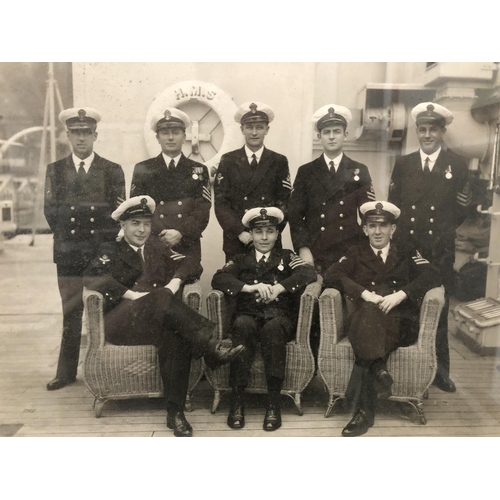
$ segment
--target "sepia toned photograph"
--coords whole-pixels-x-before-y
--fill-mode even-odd
[[[500,435],[500,303],[499,299],[500,233],[500,78],[498,62],[0,62],[0,437],[490,437]]]

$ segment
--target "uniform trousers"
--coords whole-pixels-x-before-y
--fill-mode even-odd
[[[167,402],[183,407],[188,389],[191,361],[204,355],[209,341],[214,335],[215,324],[196,312],[165,288],[155,290],[136,300],[123,300],[104,317],[106,340],[116,345],[155,345],[158,349],[159,366],[164,388],[164,395]]]
[[[83,304],[82,293],[83,295],[83,272],[86,266],[64,265],[57,264],[58,286],[62,302],[63,316],[63,327],[61,344],[57,368],[56,377],[63,380],[71,380],[75,378],[77,374],[82,328]]]
[[[251,315],[237,315],[234,321],[232,329],[232,339],[233,345],[243,344],[246,349],[239,354],[231,363],[230,370],[230,387],[235,388],[245,387],[249,384],[250,371],[255,355],[257,344],[260,340],[267,383],[273,378],[283,381],[285,376],[286,360],[286,345],[294,336],[294,324],[289,318],[280,316],[269,319]]]

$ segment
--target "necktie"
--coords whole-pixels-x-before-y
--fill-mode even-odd
[[[424,164],[424,169],[423,171],[425,175],[430,174],[429,161],[429,157],[426,157]]]
[[[175,171],[175,161],[172,159],[169,164],[168,169],[169,167],[169,170]]]
[[[144,262],[144,256],[143,258],[142,248],[138,248],[137,251],[137,255],[138,253],[141,262],[141,266],[143,266]]]
[[[262,256],[258,262],[258,266],[259,268],[264,267],[266,262],[266,258],[265,255],[262,255]]]
[[[249,163],[252,169],[253,174],[257,168],[258,164],[257,162],[256,155],[254,154],[252,154],[252,161]]]
[[[335,166],[333,161],[331,161],[329,162],[330,170],[330,175],[333,177],[331,178],[335,178],[336,174]]]
[[[79,165],[78,171],[78,175],[80,179],[85,178],[86,173],[85,170],[84,166],[85,164],[82,160]]]
[[[377,256],[384,264],[384,261],[382,255],[382,250],[380,250],[377,252]]]

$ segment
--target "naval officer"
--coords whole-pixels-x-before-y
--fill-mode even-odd
[[[121,166],[106,159],[94,152],[94,144],[98,136],[96,129],[101,117],[98,111],[91,107],[66,109],[60,113],[59,119],[67,129],[67,135],[73,151],[71,155],[47,166],[45,188],[44,214],[54,235],[53,258],[57,267],[58,285],[62,303],[63,315],[63,331],[56,375],[47,385],[47,390],[56,390],[76,381],[81,335],[83,307],[82,294],[83,288],[82,281],[83,271],[96,255],[101,242],[113,240],[117,234],[116,225],[110,216],[113,211],[125,198],[125,180]]]
[[[201,245],[200,240],[209,220],[211,204],[211,188],[207,166],[187,158],[182,152],[182,146],[186,137],[186,130],[190,125],[190,120],[187,114],[176,108],[167,108],[151,118],[151,127],[161,148],[160,155],[135,165],[130,192],[130,196],[149,195],[155,200],[157,208],[153,218],[152,237],[158,238],[173,250],[184,255],[192,255],[201,261]]]
[[[454,264],[456,228],[465,220],[467,208],[470,204],[472,196],[469,182],[468,169],[464,159],[444,147],[444,138],[447,126],[453,122],[453,115],[446,107],[431,102],[423,102],[414,107],[411,112],[420,146],[419,151],[397,158],[391,177],[388,200],[400,207],[401,211],[396,238],[400,244],[406,244],[418,246],[429,260],[440,270],[446,293],[446,301],[439,323],[436,340],[438,368],[434,384],[443,391],[453,392],[457,389],[449,376],[450,364],[448,338],[448,316],[449,302],[448,298],[454,279],[453,262]]]
[[[312,117],[312,123],[323,148],[323,153],[313,161],[301,166],[298,170],[289,204],[289,218],[292,241],[295,249],[303,260],[316,266],[319,271],[325,271],[344,254],[347,249],[358,242],[361,230],[358,220],[359,207],[366,202],[375,199],[370,173],[365,165],[351,159],[343,153],[344,142],[347,137],[347,127],[352,117],[350,110],[337,104],[328,104],[317,110]]]
[[[241,104],[233,118],[239,123],[246,144],[241,148],[222,155],[214,184],[215,202],[215,214],[223,230],[223,248],[227,261],[237,254],[242,253],[253,246],[248,228],[243,225],[241,220],[246,211],[255,207],[275,206],[281,210],[285,216],[278,229],[280,234],[277,243],[281,247],[281,233],[286,225],[287,207],[292,186],[287,158],[283,155],[270,150],[264,146],[264,140],[270,129],[269,124],[273,121],[275,114],[269,106],[256,100]]]

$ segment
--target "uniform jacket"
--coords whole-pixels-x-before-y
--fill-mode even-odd
[[[441,285],[441,279],[438,270],[418,251],[414,249],[410,251],[401,250],[391,241],[389,252],[385,264],[375,255],[367,240],[361,244],[351,247],[345,255],[325,273],[324,280],[325,287],[338,288],[356,307],[365,301],[360,297],[364,290],[384,296],[401,290],[405,292],[408,297],[397,308],[403,316],[411,317],[418,320],[419,308],[425,293],[430,289]]]
[[[151,196],[157,202],[152,224],[152,234],[157,235],[164,229],[176,229],[183,235],[180,243],[174,247],[175,251],[188,255],[192,254],[200,260],[201,252],[200,238],[208,223],[211,205],[211,189],[207,167],[202,164],[189,159],[182,154],[177,166],[173,171],[168,169],[162,154],[137,164],[134,169],[130,193],[131,197],[143,194]]]
[[[201,275],[202,270],[199,261],[191,257],[186,257],[173,251],[158,241],[148,240],[144,246],[144,261],[124,239],[101,245],[98,255],[86,269],[84,275],[84,284],[87,288],[98,291],[104,296],[104,314],[108,312],[120,303],[123,295],[127,290],[131,290],[140,292],[151,291],[164,286],[173,278],[180,278],[183,282]]]
[[[125,187],[124,174],[120,165],[109,161],[96,154],[83,183],[80,182],[71,155],[47,166],[45,189],[44,213],[48,223],[54,234],[54,243],[53,252],[54,262],[58,264],[79,266],[83,269],[96,255],[100,244],[115,239],[119,230],[117,223],[111,218],[111,214],[125,198]]]
[[[465,219],[467,206],[471,203],[472,194],[469,183],[468,170],[464,160],[452,152],[442,149],[435,163],[432,171],[428,176],[424,175],[419,151],[398,158],[393,169],[389,191],[388,200],[402,210],[397,222],[398,229],[395,234],[396,241],[421,248],[427,258],[437,265],[444,253],[454,253],[455,230]]]
[[[360,234],[360,227],[357,220],[359,207],[365,202],[374,200],[375,196],[368,168],[364,165],[349,158],[344,153],[334,180],[322,155],[311,162],[300,167],[295,180],[289,206],[289,218],[292,241],[296,252],[302,247],[309,247],[315,259],[321,261],[325,260],[328,254],[334,254],[333,260],[337,261],[347,248],[346,243],[350,246],[357,241]],[[334,253],[339,245],[341,249],[340,254]]]
[[[221,158],[214,186],[216,216],[223,230],[223,250],[227,253],[233,255],[242,251],[241,243],[238,239],[238,235],[247,229],[240,221],[247,210],[261,206],[274,206],[282,210],[285,215],[285,219],[279,227],[281,233],[286,225],[288,202],[291,190],[291,182],[287,157],[265,148],[264,149],[254,176],[249,164],[244,147],[237,150],[224,154]]]
[[[315,280],[316,273],[313,267],[307,264],[290,250],[275,248],[271,252],[269,257],[265,264],[256,263],[255,251],[250,251],[244,254],[238,254],[213,276],[212,287],[221,291],[230,296],[236,296],[237,301],[236,308],[236,314],[249,314],[266,318],[280,316],[297,317],[298,311],[296,298],[300,296],[305,286]],[[276,300],[268,304],[263,304],[256,302],[253,293],[239,293],[245,284],[255,284],[257,283],[275,284],[280,283],[287,290],[279,295]]]

